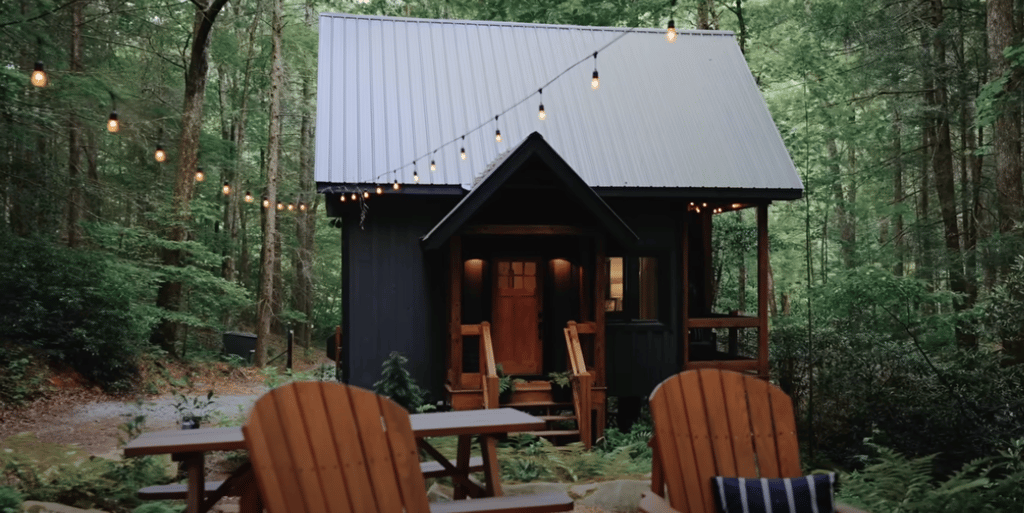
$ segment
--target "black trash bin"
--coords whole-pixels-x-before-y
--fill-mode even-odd
[[[257,338],[257,334],[234,332],[225,332],[223,335],[223,352],[227,355],[236,355],[240,357],[245,361],[251,364],[255,353]]]

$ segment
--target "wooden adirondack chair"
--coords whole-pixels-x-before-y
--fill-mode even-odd
[[[527,511],[536,513],[572,510],[572,500],[565,494],[484,498],[432,504],[428,502],[415,439],[407,411],[392,401],[366,390],[338,383],[302,382],[282,386],[264,395],[255,404],[243,431],[263,503],[269,513],[327,513],[350,512],[367,513],[490,512]]]
[[[644,493],[639,508],[646,513],[674,512],[715,513],[715,501],[712,495],[711,479],[715,476],[758,478],[798,477],[802,475],[792,402],[782,390],[755,376],[715,369],[702,369],[682,372],[665,380],[651,393],[650,408],[654,423],[652,485],[652,492]],[[838,513],[865,513],[849,506],[837,506]],[[660,496],[667,489],[667,501]]]

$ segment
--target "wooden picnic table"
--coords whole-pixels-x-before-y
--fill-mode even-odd
[[[455,485],[455,499],[502,495],[496,449],[497,439],[508,433],[539,430],[546,425],[542,419],[512,408],[424,413],[410,415],[411,426],[420,448],[436,461],[420,465],[428,476],[451,476]],[[245,441],[240,427],[217,427],[188,430],[170,430],[145,433],[125,445],[124,452],[125,457],[170,454],[174,460],[184,462],[188,479],[185,496],[187,513],[204,513],[224,495],[241,495],[255,487],[255,479],[248,464],[242,467],[216,488],[208,490],[204,473],[205,453],[215,451],[229,451],[246,449]],[[451,461],[430,444],[427,437],[459,436],[456,460]],[[474,435],[479,439],[481,458],[474,462],[470,455]],[[485,483],[481,486],[469,478],[470,473],[482,469]],[[258,504],[252,505],[243,500],[242,513],[259,510]]]

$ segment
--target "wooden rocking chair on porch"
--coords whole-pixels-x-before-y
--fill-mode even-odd
[[[243,430],[263,504],[269,513],[335,513],[344,512],[373,513],[505,512],[522,511],[537,513],[572,510],[572,502],[566,494],[497,497],[429,504],[419,462],[417,446],[407,411],[392,401],[366,390],[338,383],[302,382],[282,386],[266,394],[257,401]]]
[[[645,493],[640,502],[640,510],[649,513],[685,512],[690,513],[715,513],[718,496],[712,492],[712,479],[717,476],[752,478],[794,478],[802,475],[792,402],[782,390],[755,376],[715,369],[702,369],[682,372],[665,380],[653,392],[650,399],[650,409],[654,423],[652,479],[652,492]],[[852,507],[836,505],[836,513],[865,513]],[[667,489],[667,500],[660,496]]]

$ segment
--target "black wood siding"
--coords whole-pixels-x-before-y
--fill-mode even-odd
[[[387,195],[370,197],[364,228],[360,228],[360,214],[357,206],[348,201],[341,208],[343,223],[343,270],[342,275],[345,382],[369,389],[381,376],[381,364],[391,351],[399,351],[409,359],[408,369],[418,384],[430,392],[430,401],[442,399],[444,390],[447,313],[447,262],[441,254],[425,253],[420,247],[420,238],[443,217],[456,201],[447,198]]]

